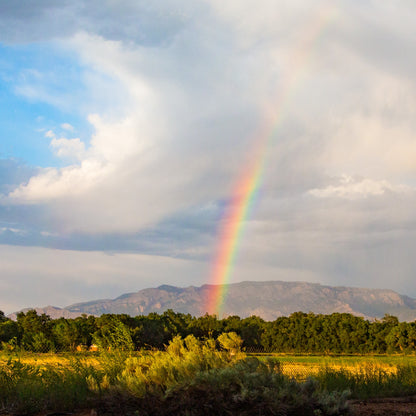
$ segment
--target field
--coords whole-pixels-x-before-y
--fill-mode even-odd
[[[175,339],[165,351],[129,352],[115,351],[102,354],[85,352],[60,354],[12,353],[0,353],[0,413],[21,414],[39,414],[95,407],[113,414],[161,415],[170,413],[189,415],[212,414],[235,414],[244,415],[245,409],[257,409],[260,414],[297,414],[295,409],[310,409],[304,414],[321,415],[349,414],[350,409],[359,409],[360,414],[373,407],[389,408],[388,404],[365,403],[365,410],[359,408],[363,400],[391,396],[416,395],[416,357],[400,355],[344,356],[293,355],[285,354],[246,354],[229,350],[219,351],[207,342],[200,342],[192,337],[185,340]],[[392,406],[413,406],[395,398]],[[352,405],[348,405],[347,398],[355,400]],[[205,412],[201,410],[202,403],[206,407]],[[385,414],[375,411],[367,414]],[[181,414],[183,408],[188,410]],[[390,415],[396,414],[391,410]]]
[[[303,380],[311,376],[315,376],[324,369],[343,370],[353,373],[358,373],[370,369],[378,369],[388,374],[396,374],[398,367],[416,366],[416,355],[316,355],[267,354],[255,354],[258,358],[272,357],[278,359],[282,366],[283,373],[298,380]]]
[[[28,365],[44,367],[56,366],[57,368],[62,367],[68,367],[74,361],[80,360],[91,366],[99,366],[99,355],[95,353],[84,352],[68,353],[36,353],[32,352],[6,353],[0,351],[0,365],[7,363],[10,360],[16,360],[24,364]]]
[[[388,374],[397,374],[397,367],[416,366],[416,355],[401,355],[397,354],[391,355],[304,355],[282,354],[246,354],[249,356],[253,356],[263,360],[267,358],[273,358],[278,360],[281,364],[281,371],[286,375],[300,381],[312,376],[316,376],[322,369],[343,370],[353,373],[358,373],[370,368],[374,369],[378,369]],[[0,363],[5,363],[10,359],[18,360],[24,364],[46,366],[68,367],[75,360],[80,360],[89,365],[96,367],[100,366],[99,354],[86,352],[68,353],[38,353],[24,352],[12,354],[0,353]],[[138,352],[133,354],[139,355],[141,353]]]

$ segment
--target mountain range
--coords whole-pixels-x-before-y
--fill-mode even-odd
[[[223,316],[237,315],[243,318],[253,315],[259,316],[266,320],[273,320],[280,316],[287,316],[294,312],[298,311],[328,314],[335,312],[344,312],[364,317],[368,319],[381,318],[386,314],[396,315],[400,320],[411,321],[416,320],[416,300],[387,289],[372,289],[348,287],[336,287],[306,282],[260,281],[248,281],[228,285],[226,300],[223,309]],[[124,294],[114,299],[104,299],[74,304],[63,308],[59,308],[51,306],[35,308],[38,313],[46,313],[54,319],[61,317],[74,318],[83,314],[89,314],[98,316],[107,313],[118,314],[125,313],[133,316],[140,315],[146,315],[151,312],[163,313],[166,309],[171,309],[176,312],[189,313],[194,316],[200,316],[206,313],[205,306],[209,293],[213,289],[212,285],[204,285],[200,287],[191,286],[184,288],[166,285],[155,288],[144,289],[137,292]],[[16,319],[16,312],[8,316]]]

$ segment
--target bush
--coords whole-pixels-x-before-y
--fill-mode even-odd
[[[174,414],[179,415],[243,415],[250,415],[257,414],[266,416],[271,415],[291,416],[308,415],[338,415],[347,413],[348,409],[347,403],[348,393],[336,393],[330,394],[321,391],[318,383],[314,380],[310,379],[303,383],[299,383],[284,376],[280,371],[280,366],[278,361],[271,359],[264,362],[254,358],[248,358],[229,367],[213,369],[205,372],[198,373],[194,378],[183,383],[170,390],[166,397],[162,415]]]
[[[211,369],[228,366],[237,360],[237,358],[231,358],[229,353],[215,350],[215,340],[199,341],[191,335],[183,339],[177,335],[169,344],[165,352],[160,351],[143,353],[137,357],[131,357],[126,360],[124,369],[118,377],[118,388],[128,391],[136,397],[143,397],[145,393],[149,393],[163,395],[170,389],[178,384],[190,379],[200,372],[207,371]]]

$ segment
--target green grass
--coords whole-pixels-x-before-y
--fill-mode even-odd
[[[358,371],[350,371],[342,368],[337,370],[328,367],[322,368],[314,378],[319,382],[322,390],[331,391],[337,391],[350,390],[352,398],[362,399],[378,397],[384,397],[416,395],[416,365],[404,365],[398,364],[396,373],[390,373],[386,371],[381,367],[369,363],[365,365],[362,365]]]
[[[369,362],[392,365],[403,365],[412,364],[416,365],[416,355],[402,355],[398,354],[388,355],[387,354],[381,355],[307,355],[285,354],[247,354],[261,358],[262,357],[272,357],[277,358],[282,362],[313,364],[325,365],[329,364],[342,365],[354,365],[365,364]]]
[[[330,356],[279,354],[267,355],[261,354],[256,356],[262,360],[272,357],[277,359],[281,362],[283,373],[298,380],[305,380],[309,377],[315,377],[323,368],[337,371],[341,369],[353,373],[359,373],[368,366],[372,366],[378,368],[388,374],[395,374],[399,367],[416,366],[416,356],[394,355],[379,355],[357,356],[346,356],[344,355]]]
[[[283,373],[302,381],[311,376],[318,381],[323,391],[342,391],[349,390],[353,398],[362,399],[379,397],[416,395],[416,355],[362,355],[358,356],[348,355],[336,355],[332,356],[277,354],[271,355],[280,361]],[[264,355],[260,355],[262,361],[268,358]]]
[[[80,406],[85,405],[92,396],[88,388],[87,381],[87,377],[91,374],[97,373],[93,367],[85,366],[71,366],[67,367],[50,365],[36,365],[24,364],[17,360],[10,360],[0,366],[0,410],[9,412],[15,414],[31,414],[39,412],[46,409],[53,410],[69,410],[74,407],[74,402]]]

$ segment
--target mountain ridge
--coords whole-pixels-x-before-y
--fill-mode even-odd
[[[343,286],[332,286],[300,281],[245,281],[227,285],[227,296],[223,311],[224,316],[237,315],[242,318],[253,315],[259,316],[266,320],[273,320],[280,316],[286,316],[298,311],[328,314],[335,312],[348,313],[370,319],[381,318],[386,314],[396,315],[400,320],[416,320],[416,300],[406,295],[401,295],[391,289],[374,289]],[[205,306],[210,290],[215,285],[205,284],[201,286],[178,287],[165,284],[155,288],[148,288],[133,292],[123,294],[113,299],[101,299],[77,303],[61,308],[49,306],[44,308],[28,308],[23,310],[35,309],[40,313],[46,313],[54,319],[61,317],[71,318],[85,314],[98,316],[105,313],[125,313],[133,316],[140,315],[146,315],[151,312],[163,313],[166,309],[171,309],[176,312],[189,313],[194,316],[200,316],[206,313]],[[17,312],[8,316],[15,320]]]

